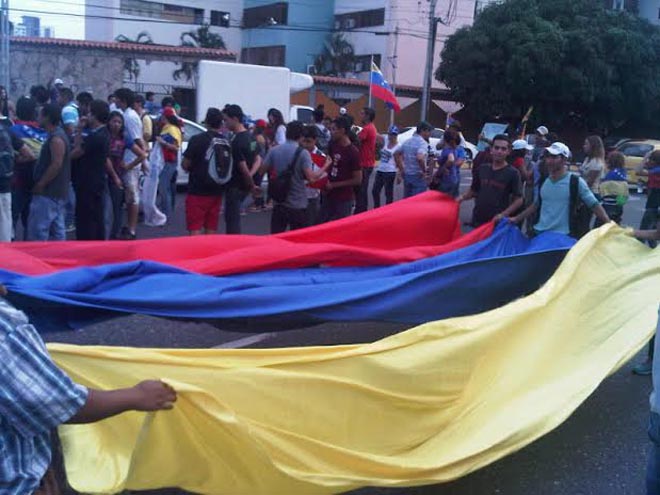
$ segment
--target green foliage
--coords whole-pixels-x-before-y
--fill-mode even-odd
[[[154,44],[153,40],[150,34],[146,31],[141,31],[134,40],[124,35],[118,35],[115,39],[115,41],[123,43],[148,44]],[[137,82],[140,72],[140,67],[138,61],[134,58],[128,57],[124,59],[124,70],[130,80],[134,80]]]
[[[496,115],[521,117],[530,105],[535,105],[534,119],[558,125],[569,118],[588,127],[607,129],[617,128],[633,120],[640,123],[651,121],[660,106],[660,29],[628,13],[606,10],[599,0],[508,0],[503,3],[490,5],[477,18],[473,26],[461,29],[447,40],[436,77],[450,88],[454,96],[479,118],[486,119]]]
[[[321,75],[341,77],[345,77],[347,73],[354,71],[356,60],[355,50],[353,45],[348,41],[342,33],[329,35],[329,37],[325,44],[324,50],[321,54],[317,56],[314,63],[317,75]]]
[[[189,47],[227,49],[222,36],[211,31],[209,24],[204,24],[195,30],[186,32],[181,35],[181,46]],[[175,80],[184,79],[188,81],[192,80],[196,76],[197,70],[197,63],[191,62],[183,62],[176,64],[180,67],[172,73]]]

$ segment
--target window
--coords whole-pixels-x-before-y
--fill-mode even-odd
[[[376,65],[380,68],[381,64],[381,54],[374,54],[372,55],[364,55],[356,56],[355,64],[353,72],[371,72],[371,60],[373,55],[373,60]]]
[[[203,24],[204,10],[168,4],[163,4],[163,13],[161,18],[165,20],[169,20],[181,23],[190,24]]]
[[[644,157],[654,149],[653,145],[649,145],[638,143],[624,143],[618,150],[626,156],[642,158]]]
[[[286,51],[285,46],[281,45],[276,46],[272,46],[248,48],[244,48],[242,51],[242,59],[245,63],[269,66],[285,66],[285,57]]]
[[[210,18],[210,25],[214,26],[223,27],[229,27],[230,21],[230,12],[216,11],[212,10]]]
[[[286,25],[288,21],[288,2],[279,2],[271,4],[252,8],[244,9],[243,14],[243,28],[257,28],[275,24],[282,25]]]
[[[335,28],[339,30],[348,30],[360,28],[384,25],[385,19],[385,8],[369,10],[343,14],[335,16]]]
[[[123,14],[135,16],[160,18],[162,11],[163,5],[162,3],[152,2],[144,0],[121,0],[120,11]]]
[[[128,15],[142,17],[148,17],[186,24],[202,24],[204,20],[204,10],[172,4],[168,4],[143,0],[121,0],[120,7],[120,13]]]

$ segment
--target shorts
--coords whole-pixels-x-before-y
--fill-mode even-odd
[[[221,196],[204,196],[187,194],[185,205],[187,231],[199,231],[203,230],[210,231],[217,231],[219,226],[219,221],[222,198]]]
[[[125,172],[121,177],[124,187],[125,201],[127,205],[139,205],[140,200],[139,187],[139,181],[140,167],[137,166],[132,169]]]

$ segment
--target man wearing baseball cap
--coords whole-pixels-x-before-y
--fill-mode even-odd
[[[569,235],[578,238],[585,233],[580,227],[576,212],[579,202],[593,212],[599,220],[606,224],[610,220],[602,206],[590,190],[585,181],[578,176],[568,172],[567,163],[571,155],[569,148],[564,143],[555,142],[545,149],[545,161],[549,174],[548,178],[540,184],[539,192],[533,203],[519,215],[510,219],[515,223],[520,223],[538,211],[540,211],[539,221],[532,227],[535,234],[551,231]],[[576,191],[573,195],[571,190]]]

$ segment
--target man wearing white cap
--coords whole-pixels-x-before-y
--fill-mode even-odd
[[[62,79],[58,78],[54,80],[50,90],[50,95],[51,103],[58,104],[59,93],[61,88],[64,87],[64,83]]]
[[[581,204],[592,210],[598,219],[605,223],[610,221],[609,217],[589,188],[584,180],[574,174],[569,173],[567,169],[567,162],[570,157],[570,150],[566,145],[560,142],[556,142],[545,149],[545,162],[548,168],[549,176],[541,185],[539,193],[535,199],[534,203],[521,213],[511,219],[515,223],[520,223],[540,209],[539,219],[533,228],[535,234],[551,231],[569,235],[578,238],[586,232],[579,232],[576,212]]]

